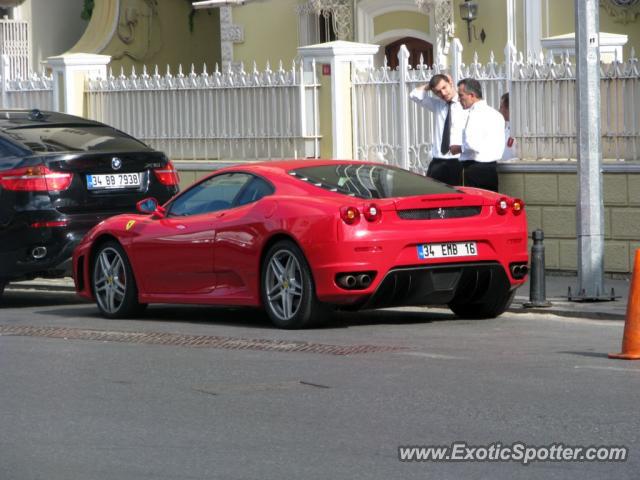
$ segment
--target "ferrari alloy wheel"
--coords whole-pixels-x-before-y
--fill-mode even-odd
[[[98,308],[103,315],[109,318],[120,318],[129,316],[140,311],[146,305],[141,305],[137,299],[138,293],[130,264],[122,247],[117,242],[107,242],[100,246],[94,258],[92,280],[92,285]]]
[[[309,267],[302,252],[293,242],[285,240],[276,243],[269,249],[263,263],[262,274],[262,296],[264,306],[272,322],[280,328],[292,329],[309,327],[319,322],[325,310],[315,296],[315,289]]]

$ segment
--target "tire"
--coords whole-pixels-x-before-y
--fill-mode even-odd
[[[485,319],[497,317],[506,311],[512,303],[516,290],[500,289],[500,290],[483,296],[482,300],[473,302],[455,301],[448,304],[449,308],[459,317],[465,319]]]
[[[296,244],[288,240],[282,240],[271,246],[265,255],[261,270],[261,294],[264,307],[272,323],[277,327],[285,329],[299,329],[313,327],[325,322],[330,314],[330,310],[316,299],[314,284],[310,268],[302,252]]]
[[[140,313],[147,305],[138,303],[138,290],[130,263],[124,250],[118,242],[110,241],[100,245],[95,254],[92,269],[91,284],[98,308],[103,316],[110,318],[125,318]]]

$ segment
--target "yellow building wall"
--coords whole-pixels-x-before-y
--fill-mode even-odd
[[[190,4],[183,0],[163,0],[157,3],[157,17],[150,18],[141,16],[132,33],[126,25],[126,12],[127,6],[135,8],[146,16],[145,4],[131,0],[121,0],[119,27],[111,40],[100,53],[113,56],[109,66],[117,76],[122,66],[128,75],[134,65],[138,74],[144,64],[150,67],[159,65],[161,74],[165,73],[168,64],[173,74],[177,73],[178,65],[182,64],[185,75],[193,62],[197,73],[201,73],[205,62],[210,73],[216,64],[221,62],[219,9],[214,9],[197,12],[193,19],[193,32],[189,27]],[[128,44],[122,41],[131,34],[134,40]]]
[[[393,12],[380,15],[374,18],[374,35],[379,35],[384,32],[401,29],[409,29],[419,31],[428,34],[430,33],[429,24],[430,20],[427,15],[417,14],[413,12],[400,11],[398,12]]]
[[[271,67],[277,67],[278,60],[283,60],[285,68],[289,68],[292,60],[297,56],[298,38],[298,18],[296,12],[296,8],[299,4],[298,0],[264,0],[246,4],[232,9],[233,23],[242,26],[244,30],[244,43],[234,44],[234,62],[244,62],[249,68],[255,60],[259,69],[263,68],[267,61],[271,62]]]
[[[463,63],[470,64],[473,60],[474,52],[478,52],[480,63],[487,63],[491,51],[493,51],[498,62],[502,61],[507,40],[507,17],[505,0],[483,0],[478,2],[478,18],[471,23],[472,41],[468,42],[467,23],[461,20],[459,6],[465,0],[454,0],[454,10],[455,36],[459,38],[463,46]],[[480,33],[483,28],[485,30],[486,38],[484,44],[480,39]]]
[[[634,22],[624,24],[617,22],[602,6],[599,10],[599,19],[600,31],[610,33],[623,34],[628,36],[628,41],[623,49],[623,53],[625,60],[630,57],[632,47],[635,48],[636,53],[640,53],[640,18],[636,18]],[[553,0],[553,4],[550,8],[552,14],[549,18],[549,36],[554,36],[575,32],[575,13],[573,0]]]

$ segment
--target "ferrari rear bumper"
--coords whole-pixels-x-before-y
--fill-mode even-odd
[[[462,297],[471,301],[481,301],[484,296],[491,292],[508,290],[512,288],[504,268],[498,262],[484,262],[480,263],[450,264],[396,268],[389,271],[373,294],[362,306],[366,308],[380,308],[397,306],[432,305],[438,305],[447,304],[457,298]]]

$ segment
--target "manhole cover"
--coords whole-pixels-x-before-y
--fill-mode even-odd
[[[249,350],[291,352],[311,353],[331,355],[348,355],[397,351],[404,350],[404,348],[384,345],[336,345],[296,341],[240,338],[219,336],[193,335],[188,335],[153,332],[132,332],[110,331],[70,328],[48,327],[18,326],[2,325],[0,329],[0,336],[23,336],[53,338],[73,340],[85,340],[140,344],[213,348],[235,350]]]

